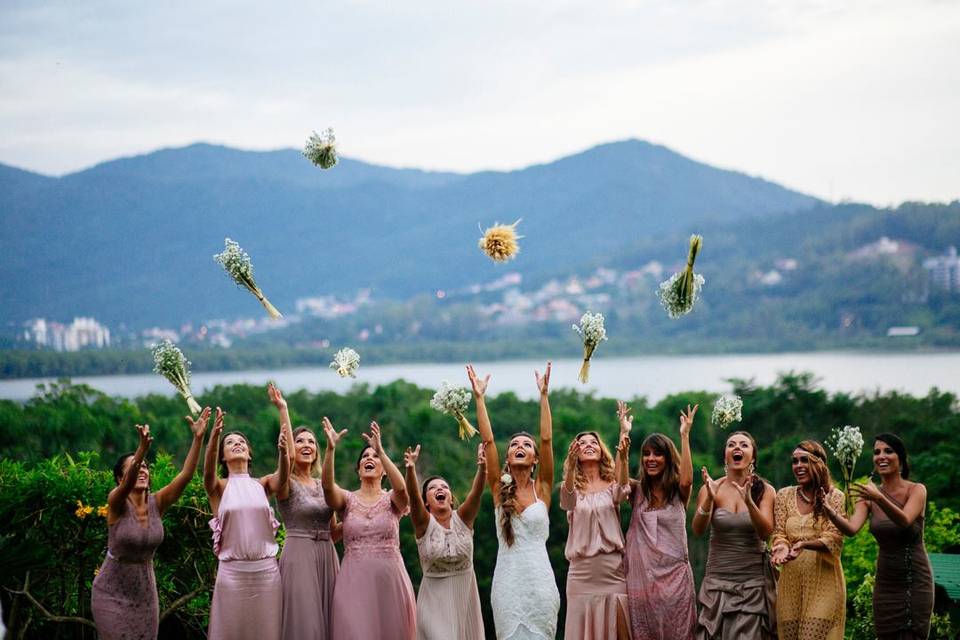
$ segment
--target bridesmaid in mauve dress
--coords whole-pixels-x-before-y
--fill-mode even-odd
[[[420,444],[413,451],[408,447],[404,455],[406,470],[405,480],[411,503],[411,517],[414,527],[423,575],[417,599],[417,640],[445,640],[452,637],[461,640],[483,640],[485,635],[477,584],[473,566],[473,525],[479,510],[486,471],[484,447],[480,444],[477,456],[477,469],[470,492],[462,505],[454,510],[455,502],[448,483],[440,476],[427,477],[420,490],[416,470],[416,462],[420,453]]]
[[[641,467],[638,481],[632,483],[632,515],[626,538],[625,564],[632,636],[635,640],[689,640],[693,638],[696,621],[695,596],[692,571],[688,558],[686,530],[686,508],[692,485],[692,466],[689,435],[697,408],[688,408],[680,417],[681,455],[667,436],[655,433],[646,438],[641,447]]]
[[[333,594],[339,563],[334,544],[339,539],[340,527],[334,523],[333,511],[325,502],[317,475],[320,468],[317,442],[314,432],[304,426],[292,431],[287,404],[280,390],[271,384],[268,388],[271,400],[279,410],[282,432],[288,435],[287,453],[290,460],[291,472],[288,483],[278,491],[277,503],[285,528],[285,542],[279,562],[282,586],[282,640],[331,640],[330,622]]]
[[[214,428],[207,446],[204,463],[204,485],[215,517],[210,521],[214,550],[219,562],[211,605],[208,638],[212,640],[279,640],[281,632],[282,602],[281,581],[276,557],[278,549],[275,537],[279,524],[268,501],[288,480],[287,434],[281,432],[278,441],[278,468],[276,472],[258,479],[251,478],[248,472],[251,452],[248,440],[241,432],[228,432],[217,447],[225,413],[218,408]],[[226,479],[216,477],[217,451]]]
[[[197,467],[204,432],[208,424],[210,409],[206,408],[196,420],[186,417],[194,437],[182,469],[169,484],[155,493],[149,492],[150,474],[144,458],[152,440],[148,425],[137,425],[140,442],[135,453],[121,456],[114,468],[114,476],[117,486],[108,495],[108,545],[106,557],[92,584],[92,610],[99,637],[105,640],[125,638],[157,638],[159,618],[158,597],[153,566],[153,554],[165,536],[161,517],[168,507],[178,500],[189,483]]]
[[[332,612],[332,637],[338,640],[414,640],[416,636],[416,608],[412,585],[400,554],[399,537],[399,519],[409,511],[409,498],[401,473],[383,450],[379,424],[372,422],[369,434],[362,434],[366,444],[356,465],[362,486],[355,492],[346,491],[337,485],[334,478],[334,457],[336,446],[347,430],[336,432],[328,419],[324,417],[323,422],[327,440],[327,448],[323,463],[322,484],[327,504],[341,514],[343,525],[344,556],[334,593]],[[385,472],[393,490],[384,492],[381,485]]]
[[[870,532],[876,539],[879,547],[873,595],[874,626],[878,640],[906,640],[925,639],[929,636],[934,599],[934,582],[923,539],[926,486],[908,480],[910,471],[906,448],[899,437],[888,432],[876,435],[873,451],[874,472],[880,476],[882,485],[878,488],[872,482],[853,484],[852,491],[858,498],[853,515],[848,519],[831,507],[826,510],[827,515],[842,533],[849,536],[855,535],[869,517]]]
[[[623,563],[624,540],[620,520],[620,504],[629,497],[630,489],[626,459],[629,454],[629,431],[632,420],[627,405],[621,401],[618,406],[621,434],[615,461],[596,431],[579,432],[570,445],[564,467],[564,481],[560,489],[560,505],[567,513],[569,528],[565,554],[569,564],[566,589],[567,601],[565,637],[589,640],[630,639],[627,592]]]
[[[697,497],[697,508],[692,524],[693,533],[698,536],[710,529],[709,553],[698,599],[701,605],[697,628],[697,640],[736,640],[740,638],[767,640],[777,637],[775,612],[776,584],[765,543],[773,531],[775,489],[755,474],[757,449],[753,437],[746,431],[737,431],[727,437],[724,455],[725,476],[713,481],[705,467],[701,469],[704,482]]]

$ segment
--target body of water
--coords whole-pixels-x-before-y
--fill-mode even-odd
[[[760,385],[772,383],[780,372],[807,371],[816,375],[820,386],[831,392],[841,391],[853,393],[896,390],[923,396],[933,387],[960,394],[960,353],[933,353],[915,354],[897,353],[813,352],[745,355],[721,355],[645,356],[593,359],[588,385],[578,383],[579,360],[564,359],[553,362],[552,388],[570,387],[594,392],[603,397],[630,398],[644,395],[653,403],[672,393],[693,390],[720,392],[729,391],[728,378],[752,379]],[[401,378],[424,387],[436,388],[443,379],[468,385],[463,364],[413,364],[360,366],[357,380],[341,379],[328,367],[200,373],[192,375],[192,389],[197,395],[214,386],[241,383],[261,385],[273,380],[283,391],[292,392],[298,389],[346,391],[354,383],[384,384]],[[534,369],[544,370],[545,361],[519,360],[473,364],[480,375],[492,374],[489,394],[511,391],[524,398],[536,397]],[[158,374],[79,377],[73,381],[87,384],[112,396],[135,397],[151,393],[174,394],[172,386]],[[35,394],[37,385],[53,379],[0,380],[0,398],[24,400]]]

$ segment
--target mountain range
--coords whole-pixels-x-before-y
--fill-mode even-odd
[[[235,288],[213,259],[227,237],[237,240],[253,259],[256,278],[267,296],[282,310],[301,297],[372,289],[376,298],[397,298],[494,279],[506,268],[490,262],[476,247],[483,226],[520,219],[521,253],[508,268],[536,278],[596,262],[597,256],[621,254],[639,241],[694,231],[702,225],[801,213],[823,204],[816,199],[756,177],[703,165],[663,147],[638,140],[627,140],[598,146],[553,162],[508,172],[451,173],[392,168],[344,158],[332,170],[320,171],[293,149],[257,153],[202,143],[109,161],[80,172],[52,178],[0,164],[0,297],[4,302],[1,318],[7,326],[36,316],[62,320],[87,314],[111,325],[138,327],[260,314],[255,298]]]

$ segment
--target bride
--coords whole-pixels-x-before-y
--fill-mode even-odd
[[[520,432],[511,436],[506,453],[506,464],[499,470],[499,459],[484,398],[490,375],[480,381],[471,365],[467,369],[477,407],[477,420],[487,459],[487,480],[492,492],[496,511],[499,548],[491,592],[491,601],[497,638],[501,640],[528,640],[551,639],[555,637],[560,600],[559,593],[546,549],[549,527],[548,515],[554,472],[552,445],[552,423],[548,394],[551,365],[548,361],[544,374],[535,373],[540,395],[540,440],[538,444],[530,433]]]

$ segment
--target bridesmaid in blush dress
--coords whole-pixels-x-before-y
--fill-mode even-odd
[[[371,423],[369,434],[362,434],[366,444],[356,465],[362,486],[355,492],[346,491],[337,485],[334,478],[334,455],[337,444],[347,430],[336,432],[328,419],[324,417],[323,423],[328,445],[323,461],[322,484],[327,504],[342,515],[344,554],[334,593],[332,609],[332,637],[338,640],[414,640],[416,636],[416,608],[412,585],[401,557],[399,543],[399,520],[409,509],[409,499],[402,475],[383,450],[380,426],[375,422]],[[384,472],[388,478],[393,491],[385,492],[381,485]]]
[[[638,480],[632,483],[632,515],[626,538],[625,563],[632,635],[635,640],[689,640],[693,638],[696,621],[694,582],[688,558],[686,530],[686,507],[692,488],[692,465],[689,436],[698,406],[688,407],[680,416],[681,455],[667,436],[655,433],[647,437],[641,446],[641,466]]]
[[[288,434],[287,454],[290,460],[291,474],[287,484],[281,487],[277,495],[277,503],[285,528],[285,542],[279,562],[283,596],[282,621],[282,640],[330,640],[332,600],[339,564],[334,544],[340,537],[341,527],[335,523],[333,511],[325,502],[318,477],[320,466],[317,441],[314,433],[306,427],[299,427],[292,431],[287,404],[280,390],[271,384],[268,389],[271,401],[279,409],[282,433]]]
[[[461,506],[455,509],[455,501],[447,481],[439,476],[428,476],[420,490],[415,466],[420,454],[420,444],[414,449],[407,448],[405,455],[406,483],[411,502],[411,517],[414,527],[423,575],[417,598],[417,640],[445,640],[452,637],[461,640],[483,640],[485,635],[477,584],[473,566],[473,525],[479,510],[486,471],[485,454],[481,443],[477,455],[477,469],[470,492]]]
[[[276,472],[258,479],[251,478],[248,471],[252,454],[247,438],[240,432],[229,432],[220,440],[225,413],[217,407],[217,414],[204,459],[204,485],[215,517],[209,522],[213,533],[213,548],[219,562],[211,605],[208,638],[212,640],[279,640],[281,632],[282,600],[281,581],[276,557],[278,549],[275,534],[279,526],[269,502],[269,497],[276,494],[288,480],[287,434],[281,432],[278,441],[278,467]],[[218,457],[226,478],[217,478],[216,463]]]
[[[135,453],[121,456],[114,468],[114,476],[117,486],[108,495],[108,546],[105,560],[92,583],[92,610],[99,637],[105,640],[128,638],[157,638],[159,619],[158,597],[153,566],[153,554],[165,536],[161,517],[168,507],[178,500],[189,483],[197,467],[204,432],[209,421],[210,409],[206,407],[196,420],[186,417],[194,437],[182,469],[170,483],[155,493],[150,493],[150,473],[144,458],[152,440],[148,425],[137,425],[140,442]]]

